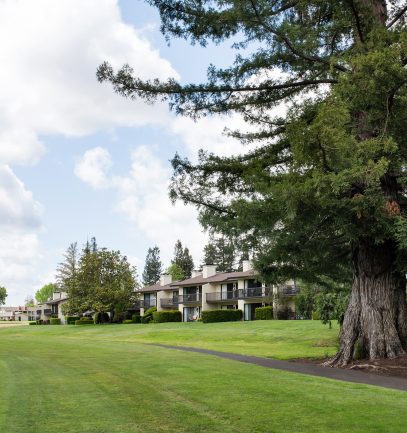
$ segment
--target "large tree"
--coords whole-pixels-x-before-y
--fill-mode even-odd
[[[190,278],[194,267],[194,264],[192,256],[190,253],[188,248],[183,246],[181,241],[178,239],[174,247],[174,257],[171,262],[172,265],[177,264],[182,271],[182,279]]]
[[[38,303],[43,303],[51,299],[53,294],[57,289],[56,285],[52,283],[49,283],[45,285],[35,293],[35,298]]]
[[[238,269],[238,259],[235,245],[232,239],[228,238],[225,236],[216,236],[211,232],[208,243],[205,246],[203,252],[203,265],[208,264],[216,265],[217,272],[230,272]]]
[[[180,37],[202,45],[230,40],[238,51],[234,65],[223,70],[210,65],[207,83],[182,85],[175,81],[145,81],[133,76],[131,68],[127,66],[116,72],[106,63],[99,67],[99,81],[110,81],[118,93],[133,98],[143,98],[149,102],[166,99],[177,113],[194,117],[211,114],[237,114],[243,116],[249,127],[247,131],[230,131],[231,135],[252,146],[250,151],[227,158],[201,152],[197,165],[176,155],[173,161],[174,172],[172,198],[196,204],[203,224],[218,231],[245,237],[257,251],[256,265],[266,280],[277,281],[291,276],[318,283],[327,276],[338,281],[352,280],[352,293],[341,331],[341,347],[331,365],[343,365],[351,361],[357,339],[368,358],[397,357],[407,350],[406,257],[407,243],[406,198],[407,128],[407,32],[405,18],[407,6],[399,1],[369,0],[203,0],[189,1],[149,0],[160,12],[163,31],[167,37]],[[283,103],[288,111],[276,110]]]
[[[64,254],[64,261],[58,264],[56,277],[57,285],[58,290],[61,290],[67,292],[72,283],[74,284],[76,274],[78,266],[79,254],[77,242],[73,242],[75,243],[71,243]]]
[[[163,269],[162,263],[160,259],[160,250],[158,246],[152,247],[154,248],[149,248],[147,254],[144,268],[142,276],[143,282],[145,286],[156,284],[160,279]]]

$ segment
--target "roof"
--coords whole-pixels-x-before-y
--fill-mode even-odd
[[[143,292],[154,292],[166,290],[171,290],[174,288],[169,284],[163,286],[158,283],[156,284],[144,287],[138,290],[137,293]]]
[[[253,269],[248,271],[236,272],[228,272],[218,273],[205,279],[202,274],[192,278],[171,284],[172,287],[183,286],[192,286],[205,284],[210,283],[215,283],[233,281],[243,278],[248,277],[254,277],[257,275]]]
[[[63,301],[64,301],[68,300],[67,296],[66,298],[63,298],[51,300],[43,303],[44,304],[50,305],[53,304],[57,304]]]

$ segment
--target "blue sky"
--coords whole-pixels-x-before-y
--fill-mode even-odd
[[[233,53],[228,46],[208,47],[191,47],[184,41],[173,41],[169,47],[159,31],[159,17],[155,10],[142,1],[128,0],[25,0],[10,2],[0,0],[0,38],[11,42],[0,47],[0,58],[6,67],[0,71],[0,81],[7,86],[0,96],[0,237],[3,247],[0,252],[0,284],[5,286],[10,294],[6,304],[21,304],[26,296],[54,278],[55,269],[68,245],[76,240],[80,244],[95,235],[100,246],[121,250],[141,272],[148,246],[159,245],[164,265],[169,264],[175,241],[179,239],[190,248],[198,265],[205,239],[196,220],[196,210],[178,203],[174,208],[168,200],[167,190],[171,169],[168,160],[177,152],[192,159],[201,147],[222,154],[232,154],[241,150],[240,145],[221,135],[224,126],[237,125],[241,120],[235,118],[217,119],[209,118],[195,123],[188,119],[175,118],[165,105],[147,106],[143,102],[125,100],[114,94],[108,85],[100,85],[95,78],[96,67],[106,59],[117,67],[127,62],[144,78],[175,76],[183,82],[204,80],[208,63],[224,66],[233,61]]]

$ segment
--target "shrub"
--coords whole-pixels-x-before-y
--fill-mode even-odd
[[[121,323],[126,324],[131,324],[136,323],[132,321],[134,320],[123,320],[123,322]]]
[[[44,321],[41,319],[39,319],[36,321],[37,325],[42,325]]]
[[[110,322],[110,317],[108,313],[106,312],[98,312],[95,314],[93,319],[95,324],[101,324]]]
[[[37,325],[37,321],[31,321],[30,320],[29,325]]]
[[[138,314],[134,314],[133,313],[132,318],[133,323],[141,323],[141,316]]]
[[[66,324],[70,325],[74,325],[76,320],[78,320],[81,318],[78,316],[66,316],[65,321],[66,319]]]
[[[258,320],[272,320],[273,318],[273,307],[271,306],[267,306],[265,307],[260,307],[255,309],[255,319]]]
[[[148,324],[153,318],[153,313],[157,311],[157,308],[155,307],[149,307],[151,308],[147,309],[141,319],[141,323]]]
[[[93,319],[83,318],[79,319],[81,320],[76,320],[75,323],[75,325],[93,325],[94,323]]]
[[[61,319],[59,318],[51,318],[50,321],[50,325],[61,325]]]
[[[291,311],[289,307],[285,307],[278,309],[276,315],[277,313],[277,319],[280,320],[288,320],[290,315]]]
[[[318,312],[314,311],[312,313],[312,320],[320,320],[320,316],[319,316]]]
[[[205,323],[224,322],[233,321],[237,321],[242,320],[243,314],[242,310],[229,309],[227,310],[211,310],[202,312],[202,322]]]
[[[182,315],[181,311],[175,310],[177,311],[157,311],[153,313],[153,318],[156,323],[177,322],[182,322]]]

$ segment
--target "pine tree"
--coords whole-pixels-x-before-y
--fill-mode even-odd
[[[107,62],[99,67],[97,79],[111,81],[116,92],[131,98],[143,98],[148,102],[167,99],[176,113],[197,118],[201,115],[240,114],[250,127],[244,131],[228,131],[232,137],[255,146],[240,155],[224,158],[201,151],[197,165],[176,155],[172,162],[174,169],[171,197],[198,206],[201,224],[218,232],[244,237],[256,253],[256,266],[266,281],[275,282],[296,278],[320,284],[328,278],[352,285],[352,293],[341,331],[340,350],[330,365],[343,365],[351,362],[356,341],[360,341],[365,356],[371,359],[398,356],[407,350],[407,314],[406,291],[407,251],[407,171],[407,123],[404,116],[407,111],[407,29],[405,15],[407,8],[398,1],[370,0],[312,0],[306,1],[276,0],[225,1],[221,0],[183,1],[148,0],[160,13],[163,31],[167,37],[180,37],[202,45],[233,40],[233,48],[240,49],[233,65],[222,70],[210,65],[207,83],[181,85],[172,79],[162,82],[155,80],[145,81],[133,76],[131,68],[126,66],[116,73]],[[275,109],[285,103],[287,114]]]
[[[156,246],[152,248],[149,248],[146,257],[144,270],[142,276],[143,280],[143,284],[146,286],[154,284],[158,282],[162,273],[162,264],[160,260],[160,249]]]
[[[183,279],[190,278],[194,267],[193,259],[187,247],[183,247],[182,242],[178,239],[174,247],[174,257],[171,263],[179,266],[182,271]]]
[[[234,243],[231,239],[228,239],[224,236],[216,236],[211,232],[208,243],[204,248],[203,255],[203,264],[211,264],[216,265],[217,271],[222,272],[231,272],[237,270],[237,256],[236,249]]]
[[[57,268],[56,280],[57,282],[57,289],[66,292],[73,281],[76,274],[78,264],[79,256],[77,242],[75,242],[70,244],[68,248],[64,254],[64,261],[59,264]]]

